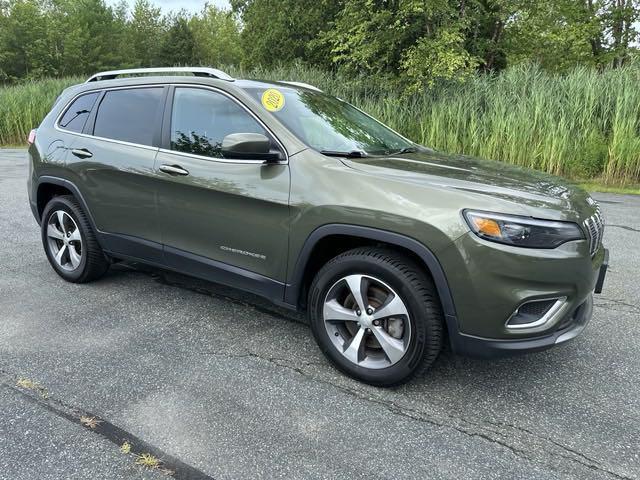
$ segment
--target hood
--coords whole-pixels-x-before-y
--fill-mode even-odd
[[[388,176],[407,181],[430,184],[434,186],[454,189],[496,198],[534,209],[549,209],[578,218],[585,218],[591,215],[594,209],[594,202],[586,192],[579,187],[557,177],[532,170],[495,161],[483,160],[465,156],[447,154],[423,148],[419,152],[394,156],[378,156],[345,159],[344,164],[351,168],[372,174]]]

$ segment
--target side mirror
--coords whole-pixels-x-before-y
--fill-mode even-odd
[[[236,159],[262,160],[266,162],[276,162],[282,159],[280,152],[275,152],[271,151],[271,141],[264,135],[256,133],[234,133],[224,137],[222,142],[221,149],[222,153],[225,158]]]

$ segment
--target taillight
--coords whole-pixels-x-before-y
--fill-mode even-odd
[[[36,134],[36,129],[32,129],[29,134],[27,140],[30,145],[34,143],[35,142]]]

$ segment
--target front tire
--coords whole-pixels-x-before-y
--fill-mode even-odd
[[[58,275],[67,281],[75,283],[86,283],[97,279],[103,276],[109,268],[109,263],[98,243],[94,232],[86,214],[73,196],[67,195],[52,198],[45,207],[42,215],[41,228],[42,241],[49,262]]]
[[[434,362],[442,348],[443,318],[436,290],[430,277],[408,256],[383,248],[358,248],[344,253],[329,261],[316,275],[309,292],[309,311],[312,330],[320,349],[336,367],[351,377],[373,385],[387,387],[401,384],[422,373]]]

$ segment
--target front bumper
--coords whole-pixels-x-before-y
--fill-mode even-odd
[[[578,336],[585,328],[592,316],[593,306],[593,298],[590,294],[586,300],[558,324],[558,329],[543,336],[510,340],[485,338],[456,332],[450,335],[453,352],[467,356],[486,358],[504,357],[522,353],[541,351],[566,342]]]
[[[450,247],[439,253],[455,304],[455,317],[446,318],[451,346],[455,353],[472,356],[491,357],[545,349],[568,340],[580,334],[592,315],[592,294],[601,292],[608,263],[608,251],[601,246],[593,257],[585,240],[568,242],[555,249],[526,249],[487,242],[470,233],[460,238]],[[519,328],[509,325],[510,318],[527,302],[562,298],[561,310],[542,323]]]

